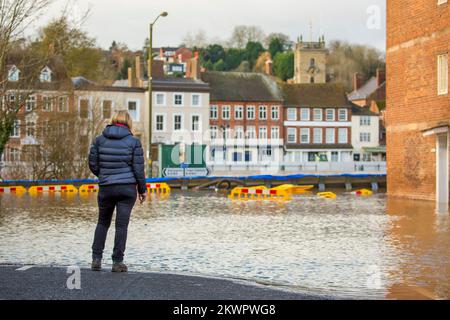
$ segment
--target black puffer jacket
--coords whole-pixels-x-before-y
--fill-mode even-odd
[[[143,151],[140,140],[134,137],[126,126],[109,125],[103,130],[102,134],[96,137],[91,145],[89,157],[89,167],[93,174],[99,178],[99,185],[130,184],[137,184],[139,193],[142,194],[146,192],[146,186]]]

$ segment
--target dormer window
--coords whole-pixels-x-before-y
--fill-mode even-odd
[[[52,72],[47,66],[41,71],[40,76],[40,82],[51,82],[51,76]]]
[[[19,79],[20,71],[15,65],[11,67],[8,72],[8,81],[15,82],[19,81]]]

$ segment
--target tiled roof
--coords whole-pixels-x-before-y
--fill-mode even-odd
[[[207,92],[210,90],[210,86],[206,83],[200,80],[196,79],[186,78],[164,77],[157,78],[152,78],[152,90],[173,91],[184,91]]]
[[[206,72],[202,74],[202,80],[209,83],[211,89],[210,94],[210,101],[225,101],[248,102],[280,102],[284,100],[275,80],[270,77],[260,73],[230,72]]]
[[[282,89],[286,106],[307,107],[350,107],[350,103],[347,98],[344,87],[340,84],[329,83],[323,84],[284,84],[280,84]]]
[[[380,86],[378,86],[378,82],[377,77],[373,76],[373,77],[369,79],[366,83],[357,90],[355,90],[352,92],[348,94],[348,99],[352,101],[355,100],[360,100],[365,99],[377,90]],[[382,83],[381,86],[383,85]]]

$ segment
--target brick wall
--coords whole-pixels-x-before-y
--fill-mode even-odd
[[[437,6],[437,0],[387,0],[387,109],[386,113],[387,137],[387,179],[389,195],[400,196],[432,200],[435,196],[435,137],[422,137],[422,131],[444,121],[450,121],[450,101],[448,95],[438,97],[437,90],[437,55],[450,51],[450,23],[449,4]]]

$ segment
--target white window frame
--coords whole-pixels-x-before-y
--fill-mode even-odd
[[[214,125],[212,126],[210,126],[210,139],[213,140],[218,139],[218,133],[219,135],[218,126]]]
[[[191,106],[194,107],[201,107],[202,103],[202,98],[201,94],[197,93],[192,93],[191,96]],[[194,96],[198,97],[198,104],[194,104]]]
[[[323,110],[319,108],[314,108],[313,111],[313,121],[323,121]],[[315,116],[319,115],[321,116],[317,117]]]
[[[300,128],[300,143],[303,144],[309,144],[310,142],[310,128]],[[303,141],[303,137],[306,136],[307,138],[307,140]]]
[[[348,142],[348,128],[338,128],[338,143],[341,144],[347,144]],[[341,132],[346,132],[345,136],[346,138],[344,143],[344,139],[341,139]]]
[[[267,126],[259,126],[258,131],[258,139],[264,139],[264,140],[268,139],[268,133],[267,129],[268,130]],[[263,131],[265,136],[263,137],[262,138],[263,133],[262,135]]]
[[[235,139],[239,139],[240,140],[244,139],[245,135],[244,128],[243,126],[235,126]]]
[[[371,117],[369,116],[361,116],[360,119],[360,126],[370,126],[371,124]]]
[[[69,110],[69,100],[67,96],[60,96],[58,97],[57,98],[57,108],[56,108],[58,112],[68,112]],[[61,101],[64,101],[64,109],[62,110],[60,109],[60,105]],[[103,105],[102,103],[102,107],[103,109]],[[111,99],[110,101],[112,101]]]
[[[335,144],[336,136],[335,138],[336,132],[335,128],[326,128],[325,131],[325,143],[328,144]],[[332,136],[330,137],[329,134],[331,132],[332,132]],[[332,138],[330,139],[328,138]]]
[[[190,126],[190,130],[193,132],[201,132],[202,128],[202,119],[200,114],[191,114],[190,119],[191,121]],[[198,129],[196,130],[193,129],[194,119],[192,118],[197,117],[198,117]]]
[[[154,120],[154,128],[155,132],[166,132],[167,126],[167,114],[165,113],[155,113]],[[158,129],[158,117],[162,117],[162,129]]]
[[[136,112],[137,118],[131,118],[136,122],[140,122],[140,100],[138,99],[131,99],[131,98],[126,100],[126,109],[130,115],[131,117],[131,113],[129,111],[129,103],[131,102],[135,102],[136,104]]]
[[[166,106],[167,104],[167,94],[164,92],[155,92],[155,106]],[[163,101],[161,102],[163,103],[158,103],[158,96],[162,96]]]
[[[311,119],[310,108],[301,108],[300,111],[300,121],[310,121]],[[307,114],[307,117],[304,117],[304,112],[308,113]]]
[[[248,105],[250,106],[247,106],[246,111],[246,116],[248,120],[255,120],[256,114],[256,106],[252,105]],[[249,115],[252,114],[252,116]]]
[[[258,119],[261,120],[267,120],[267,106],[264,105],[260,105],[258,108]],[[263,117],[262,115],[263,113]]]
[[[48,66],[46,66],[46,67],[42,69],[40,73],[39,80],[42,83],[48,83],[52,81],[52,72]]]
[[[343,122],[349,121],[348,120],[348,110],[344,108],[340,108],[339,110],[338,108],[338,121]],[[341,114],[342,116],[341,112],[343,112],[345,115],[345,119],[341,119]]]
[[[51,112],[53,111],[54,97],[50,96],[43,96],[42,99],[42,111],[45,112]],[[88,119],[89,117],[89,105],[90,99],[88,98],[81,98],[80,96],[79,103],[79,109],[80,111],[80,106],[81,100],[88,100]],[[50,108],[48,110],[46,107],[46,102],[47,100],[50,104]]]
[[[8,71],[8,81],[11,82],[18,82],[20,78],[20,73],[21,73],[20,69],[18,69],[14,64]]]
[[[183,107],[184,105],[184,95],[185,94],[181,93],[176,92],[178,93],[173,93],[173,106],[176,107]],[[176,97],[179,96],[181,97],[181,104],[176,104]]]
[[[180,113],[174,113],[173,116],[173,130],[174,132],[183,131],[184,129],[184,115]],[[180,125],[180,129],[176,129],[176,120],[175,118],[179,116],[181,118]]]
[[[219,109],[218,105],[210,105],[210,110],[209,108],[210,114],[210,119],[216,120],[217,118],[218,120]]]
[[[290,121],[297,121],[297,108],[288,108],[287,111],[287,120]]]
[[[438,82],[437,80],[438,91],[438,95],[447,95],[448,93],[448,84],[449,86],[448,79],[448,53],[444,53],[446,54],[442,54],[438,55],[437,62],[438,76],[437,74]]]
[[[313,144],[323,144],[323,128],[313,128]],[[320,139],[318,139],[316,138],[320,136]],[[319,133],[321,134],[316,134]]]
[[[115,105],[115,101],[111,99],[102,99],[101,104],[101,111],[102,119],[107,119],[111,118],[114,111]],[[104,116],[104,102],[106,101],[110,101],[111,103],[110,117],[106,118]]]
[[[287,130],[287,136],[286,138],[288,143],[297,143],[297,128],[288,127]],[[293,135],[294,139],[290,139]]]
[[[270,138],[273,139],[280,139],[280,127],[278,126],[272,126],[270,132],[271,130],[270,134]]]
[[[234,116],[235,120],[243,120],[244,118],[244,106],[242,105],[235,105],[234,108]],[[239,114],[240,116],[237,115]]]
[[[371,136],[370,132],[360,132],[360,142],[371,142]]]
[[[25,136],[28,137],[34,137],[36,132],[36,123],[34,121],[30,120],[31,121],[26,121],[25,126]],[[29,132],[30,128],[33,133],[34,134],[29,134]]]
[[[256,137],[256,127],[254,126],[247,126],[246,130],[246,134],[245,132],[247,138],[250,139],[255,139]],[[250,137],[250,132],[253,135],[251,136]]]
[[[329,108],[328,107],[325,111],[325,120],[328,121],[335,121],[335,109]],[[329,117],[329,114],[331,111],[332,117]]]
[[[279,120],[280,118],[280,107],[278,106],[271,106],[271,120]],[[274,118],[274,114],[276,115]]]
[[[29,95],[26,101],[26,105],[25,110],[28,112],[33,111],[36,107],[36,96],[34,95]],[[32,105],[31,107],[29,106]]]
[[[21,121],[19,120],[14,120],[13,127],[13,128],[10,134],[10,138],[20,138],[20,125]]]
[[[222,120],[230,120],[231,116],[231,106],[229,105],[223,105],[221,108],[221,116]],[[227,117],[223,116],[225,115],[226,112],[228,115]]]

